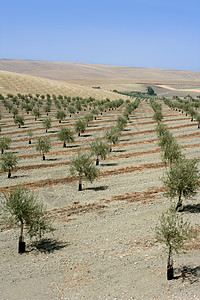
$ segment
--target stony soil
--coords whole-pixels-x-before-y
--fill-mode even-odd
[[[19,230],[9,228],[1,223],[0,244],[1,267],[0,299],[24,299],[130,299],[200,299],[200,257],[199,253],[200,241],[199,237],[187,246],[187,253],[174,256],[174,263],[176,279],[170,281],[166,281],[166,272],[167,254],[164,247],[155,240],[155,227],[162,212],[168,208],[171,202],[163,196],[164,190],[160,179],[165,170],[161,158],[162,154],[158,146],[155,130],[155,123],[152,119],[153,112],[148,102],[142,102],[139,107],[130,118],[130,122],[121,136],[120,143],[113,147],[113,151],[105,161],[101,161],[99,168],[101,172],[99,179],[91,183],[84,181],[82,192],[78,192],[77,180],[69,174],[69,170],[71,157],[81,148],[89,152],[89,143],[96,137],[103,137],[106,129],[114,125],[117,116],[121,114],[120,110],[107,112],[91,123],[83,137],[77,137],[74,143],[64,149],[56,136],[60,126],[72,125],[78,116],[66,119],[61,125],[55,120],[54,125],[47,134],[51,135],[52,149],[46,156],[46,161],[42,161],[41,155],[36,152],[35,147],[36,138],[45,134],[41,122],[42,118],[37,121],[30,115],[26,115],[25,128],[18,128],[13,123],[12,117],[3,108],[1,124],[3,124],[2,134],[11,135],[12,139],[11,151],[15,152],[19,158],[18,168],[14,171],[10,180],[5,173],[0,172],[0,192],[9,191],[21,183],[35,190],[39,199],[44,201],[51,216],[54,220],[55,231],[53,235],[46,235],[41,242],[30,241],[26,235],[27,252],[21,256],[17,252]],[[191,122],[189,118],[178,112],[170,110],[163,104],[164,121],[182,146],[186,157],[200,157],[200,133],[195,122]],[[193,225],[200,227],[199,215],[200,211],[199,204],[200,191],[194,198],[184,202],[183,218],[188,218]],[[33,129],[34,135],[31,145],[28,145],[27,130]]]

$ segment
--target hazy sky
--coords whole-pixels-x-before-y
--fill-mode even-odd
[[[103,64],[136,67],[143,67],[200,71],[200,0],[100,0],[26,0],[1,0],[0,8],[1,12],[0,21],[0,58],[75,62],[97,64]]]

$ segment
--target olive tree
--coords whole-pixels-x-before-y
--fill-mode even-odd
[[[36,122],[37,118],[41,117],[41,114],[38,108],[34,108],[33,110],[33,114],[35,118],[35,120]]]
[[[106,142],[99,139],[96,139],[91,142],[93,143],[90,143],[91,151],[92,155],[95,155],[96,157],[96,165],[99,165],[99,156],[101,159],[105,159],[110,151],[108,144]]]
[[[25,252],[24,232],[25,228],[30,237],[31,238],[35,236],[41,237],[43,233],[52,231],[53,229],[52,225],[45,208],[42,202],[38,202],[34,193],[27,190],[26,188],[20,186],[16,188],[9,194],[4,194],[1,200],[0,206],[2,213],[4,221],[9,224],[13,227],[19,227],[20,229],[18,252],[21,253]]]
[[[117,127],[120,131],[124,130],[125,126],[126,128],[127,123],[127,119],[123,116],[119,116],[117,119]]]
[[[86,123],[84,119],[79,119],[75,122],[74,126],[75,128],[75,132],[79,134],[77,135],[80,136],[80,134],[85,132],[86,128]]]
[[[66,140],[69,144],[69,142],[73,142],[74,140],[74,136],[73,132],[70,128],[66,127],[62,127],[58,133],[57,135],[59,140],[63,141],[63,147],[66,147]]]
[[[31,139],[33,136],[33,132],[34,131],[30,130],[28,131],[29,143],[30,145],[31,143]]]
[[[188,221],[184,221],[182,215],[178,215],[175,210],[173,206],[165,213],[163,213],[160,219],[160,223],[156,227],[156,237],[158,242],[164,243],[167,248],[168,253],[167,266],[167,279],[170,280],[174,278],[173,263],[172,255],[175,253],[178,254],[182,252],[183,252],[185,244],[189,241],[196,236],[196,230],[192,227]]]
[[[66,115],[64,111],[60,110],[58,110],[56,114],[56,117],[59,121],[59,123],[62,123],[60,122],[66,118]]]
[[[182,206],[182,197],[187,198],[189,198],[195,195],[197,190],[199,186],[199,178],[200,180],[199,172],[196,159],[189,159],[181,158],[173,163],[170,167],[165,173],[162,179],[163,183],[167,190],[165,194],[168,198],[172,199],[176,197],[178,197],[178,201],[176,206],[176,210],[180,209]]]
[[[0,144],[1,154],[5,153],[4,152],[4,150],[8,150],[10,146],[11,140],[11,138],[6,136],[4,137],[0,137]]]
[[[11,172],[17,165],[17,156],[12,153],[5,153],[2,155],[1,168],[3,172],[8,172],[8,178],[12,177],[11,176]]]
[[[111,145],[113,144],[117,144],[117,143],[119,140],[121,133],[121,132],[117,127],[114,127],[110,128],[107,132],[106,130],[105,138],[108,142],[110,145],[110,151],[111,153],[112,149]]]
[[[95,166],[90,153],[84,153],[80,152],[75,156],[73,157],[71,163],[70,172],[72,175],[76,175],[78,176],[79,184],[78,190],[81,191],[82,191],[82,181],[84,178],[89,181],[92,182],[98,177],[99,171],[96,166]]]
[[[43,121],[43,125],[46,130],[46,134],[48,130],[49,129],[51,128],[51,118],[45,118]]]
[[[43,156],[43,160],[45,160],[45,154],[49,152],[51,147],[50,138],[51,137],[41,137],[37,139],[36,146],[36,151],[40,152]]]
[[[24,125],[25,121],[24,116],[22,115],[16,115],[15,120],[14,118],[14,123],[18,125],[19,128]]]

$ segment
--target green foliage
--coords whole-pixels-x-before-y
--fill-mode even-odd
[[[96,164],[98,164],[98,157],[102,158],[100,159],[105,159],[110,151],[108,144],[106,142],[99,139],[96,139],[91,142],[93,143],[90,143],[91,151],[92,155],[95,155],[97,158]]]
[[[116,144],[119,140],[121,133],[121,131],[116,127],[112,127],[112,128],[107,131],[106,130],[105,138],[108,142],[108,143],[112,144]],[[111,151],[111,146],[110,149]]]
[[[85,122],[86,122],[86,126],[88,126],[88,123],[92,121],[94,117],[92,113],[90,114],[88,114],[84,116]]]
[[[29,191],[25,188],[20,186],[15,189],[9,194],[4,194],[3,198],[1,202],[1,209],[5,222],[9,222],[13,227],[20,227],[20,235],[23,236],[24,227],[26,228],[27,232],[31,238],[34,236],[39,236],[41,239],[41,235],[45,232],[49,232],[53,230],[50,220],[48,217],[46,210],[43,203],[37,201],[34,193]]]
[[[16,107],[13,107],[12,110],[13,117],[15,118],[19,111],[18,110]]]
[[[17,165],[17,156],[12,153],[5,153],[2,155],[1,168],[3,172],[8,172],[8,178],[12,177],[11,176],[11,172]]]
[[[84,133],[86,129],[86,123],[84,119],[78,119],[75,123],[74,128],[75,126],[75,132],[79,134],[77,135],[80,136],[80,133]]]
[[[33,115],[35,116],[35,120],[40,117],[41,117],[41,114],[38,108],[34,108],[33,111]]]
[[[50,138],[51,137],[41,137],[37,139],[36,146],[36,151],[37,151],[43,154],[43,155],[49,152],[51,147]]]
[[[157,122],[161,122],[163,118],[163,115],[161,110],[156,110],[153,116],[153,119]]]
[[[62,123],[60,122],[66,118],[66,115],[64,111],[60,110],[58,110],[56,114],[56,117],[59,121],[59,123]]]
[[[19,128],[24,125],[25,121],[24,116],[22,115],[16,115],[15,120],[14,118],[14,123],[18,125],[19,127]]]
[[[122,116],[118,116],[117,121],[117,129],[118,127],[121,132],[125,127],[127,124],[127,118],[126,118]]]
[[[75,156],[74,156],[71,162],[70,173],[73,175],[78,175],[79,181],[80,182],[82,181],[83,177],[84,177],[91,182],[92,182],[98,177],[99,173],[99,171],[96,166],[95,166],[90,153],[84,153],[80,152]]]
[[[4,150],[8,150],[11,142],[12,141],[10,137],[4,136],[6,137],[0,137],[0,146],[1,152],[3,155]]]
[[[46,130],[47,133],[47,130],[51,128],[51,118],[47,118],[43,120],[43,125]]]
[[[69,142],[73,142],[74,140],[74,135],[71,129],[67,127],[62,127],[58,133],[58,139],[64,142],[63,147],[66,147],[66,141]]]
[[[187,198],[194,196],[199,186],[199,172],[196,159],[187,159],[183,158],[174,162],[166,172],[162,179],[163,182],[165,187],[167,188],[167,192],[165,194],[168,198],[172,199],[176,197],[178,197],[179,198],[178,203],[176,209],[177,209],[182,206],[182,197]]]
[[[147,89],[147,94],[150,95],[156,95],[152,87],[151,86],[147,86],[146,91]]]
[[[160,219],[160,224],[156,226],[156,237],[158,241],[165,244],[168,250],[168,262],[169,262],[173,253],[177,254],[183,252],[185,244],[193,238],[196,237],[196,230],[192,227],[188,221],[184,221],[182,215],[177,214],[174,208],[175,207],[171,207],[165,214],[163,213]]]

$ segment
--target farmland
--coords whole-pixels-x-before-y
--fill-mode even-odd
[[[93,182],[83,181],[83,190],[78,192],[78,179],[70,174],[70,166],[72,158],[80,150],[90,152],[90,143],[96,138],[103,139],[107,130],[116,125],[117,117],[121,116],[125,110],[127,97],[123,96],[123,104],[112,108],[112,101],[104,100],[104,110],[89,123],[86,131],[79,136],[75,133],[75,141],[67,144],[65,149],[62,142],[58,139],[57,135],[61,127],[68,127],[74,130],[74,123],[90,112],[96,100],[85,101],[81,111],[70,114],[66,109],[66,116],[60,124],[55,115],[59,105],[65,103],[62,97],[58,101],[53,101],[48,116],[52,121],[51,126],[46,133],[43,122],[47,115],[44,109],[47,99],[42,99],[38,96],[35,105],[41,99],[40,114],[36,121],[32,111],[26,111],[26,107],[19,106],[19,113],[24,115],[25,122],[20,128],[14,122],[13,115],[1,100],[0,107],[2,117],[0,123],[2,127],[1,136],[9,136],[12,140],[10,147],[7,151],[16,154],[19,163],[8,180],[6,172],[0,172],[0,192],[9,192],[19,185],[23,185],[34,191],[47,207],[50,217],[54,220],[55,232],[46,236],[42,244],[34,244],[27,238],[27,253],[21,255],[17,254],[18,231],[1,222],[1,272],[2,276],[1,299],[152,299],[187,299],[200,298],[199,289],[199,272],[200,261],[199,256],[200,242],[199,237],[189,245],[187,253],[176,257],[175,264],[177,280],[166,282],[166,254],[163,247],[155,239],[155,227],[159,217],[169,206],[169,200],[164,197],[164,189],[160,179],[165,169],[155,129],[156,123],[153,119],[154,112],[147,98],[141,99],[137,108],[133,110],[117,144],[112,146],[112,151],[105,160],[100,160],[99,171],[99,178]],[[172,109],[162,100],[156,100],[162,105],[163,121],[177,140],[187,158],[200,158],[200,130],[196,121],[191,122],[191,117],[181,111]],[[182,214],[190,218],[191,224],[199,228],[199,190],[193,200],[184,200],[185,210]],[[44,161],[41,154],[37,152],[35,146],[38,138],[50,136],[51,148]],[[28,133],[31,129],[33,134],[30,145]],[[120,97],[114,94],[113,103]],[[57,95],[63,91],[58,88]],[[20,106],[24,102],[20,98]],[[132,102],[137,100],[128,98]],[[196,112],[200,113],[199,106]],[[12,103],[11,98],[7,102]]]

